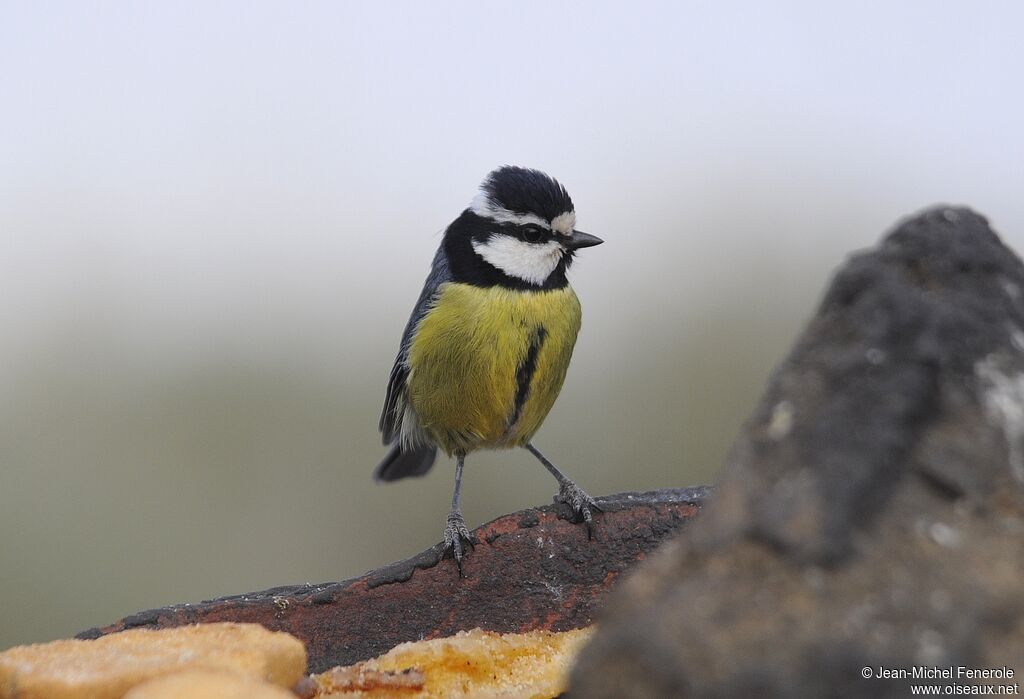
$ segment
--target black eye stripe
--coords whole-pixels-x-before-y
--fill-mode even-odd
[[[499,223],[488,221],[487,225],[472,234],[474,239],[484,243],[496,235],[506,235],[530,243],[545,242],[556,237],[555,233],[539,225],[530,223],[518,223],[507,222]]]

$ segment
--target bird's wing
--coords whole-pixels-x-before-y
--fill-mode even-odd
[[[443,245],[437,251],[423,289],[403,333],[399,351],[389,378],[385,400],[379,424],[383,443],[387,445],[394,441],[400,430],[401,416],[404,411],[403,396],[409,370],[408,361],[408,354],[417,325],[430,309],[436,298],[442,285],[452,279]]]

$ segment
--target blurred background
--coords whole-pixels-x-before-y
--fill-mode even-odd
[[[536,443],[593,495],[712,482],[734,435],[846,254],[874,243],[896,220],[934,202],[966,203],[985,213],[1012,246],[1024,250],[1024,111],[1020,3],[517,3],[6,2],[0,6],[0,647],[65,636],[146,608],[295,583],[340,580],[418,552],[439,540],[451,493],[453,465],[443,458],[426,478],[378,487],[369,476],[382,453],[376,420],[399,338],[444,227],[466,206],[486,172],[506,162],[540,168],[562,180],[575,200],[581,228],[608,241],[582,253],[571,274],[584,308],[584,324],[566,386]],[[527,453],[474,454],[465,477],[464,511],[470,526],[550,499],[556,484]]]

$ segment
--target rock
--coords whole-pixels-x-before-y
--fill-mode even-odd
[[[414,557],[345,582],[285,587],[195,604],[181,605],[134,614],[104,628],[85,631],[79,638],[95,638],[130,627],[160,628],[221,621],[256,622],[269,629],[291,633],[306,643],[311,671],[318,672],[376,657],[402,642],[445,637],[476,628],[507,634],[537,630],[566,631],[589,626],[609,590],[618,582],[619,576],[673,535],[697,513],[708,488],[689,488],[641,493],[626,493],[597,499],[603,511],[594,518],[594,540],[588,540],[586,527],[563,519],[569,514],[565,506],[549,506],[506,515],[480,527],[474,533],[479,542],[463,561],[464,578],[460,578],[453,560],[442,557],[440,544]]]
[[[699,519],[612,594],[595,638],[579,659],[572,678],[572,697],[905,696],[912,680],[878,679],[878,668],[1024,666],[1024,282],[1024,267],[977,213],[961,208],[936,208],[904,221],[873,250],[854,255],[836,275],[815,317],[771,379],[765,395],[734,446],[716,490]]]

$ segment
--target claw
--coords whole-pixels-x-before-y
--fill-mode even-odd
[[[571,481],[565,480],[560,485],[559,493],[554,498],[556,502],[560,502],[569,506],[577,520],[582,519],[586,526],[589,540],[593,540],[593,516],[592,511],[603,511],[593,498],[581,488]]]
[[[445,528],[443,532],[445,553],[451,550],[457,566],[460,577],[464,577],[462,569],[463,549],[463,542],[467,543],[471,548],[475,548],[477,541],[468,529],[460,512],[452,511],[448,516]]]

